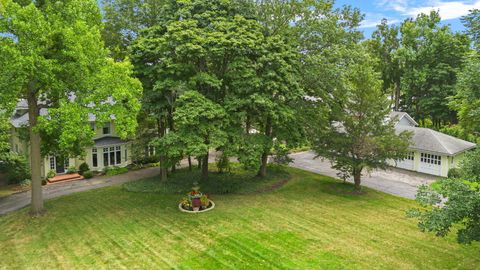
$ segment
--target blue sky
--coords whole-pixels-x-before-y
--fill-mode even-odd
[[[465,30],[460,21],[460,17],[468,14],[468,11],[475,8],[480,9],[480,0],[459,0],[455,1],[449,0],[428,0],[424,1],[412,0],[363,0],[359,1],[349,0],[336,0],[336,6],[349,5],[359,8],[365,15],[365,19],[361,27],[365,34],[366,38],[370,37],[372,33],[375,29],[375,25],[383,18],[387,18],[391,22],[397,24],[409,17],[414,17],[418,14],[423,13],[428,13],[431,9],[439,10],[443,24],[449,24],[455,32]]]

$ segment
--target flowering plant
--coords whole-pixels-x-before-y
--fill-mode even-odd
[[[200,188],[198,185],[198,183],[194,183],[194,186],[191,191],[187,193],[187,197],[184,197],[181,202],[182,209],[183,208],[187,210],[194,210],[200,208],[204,209],[208,207],[210,204],[209,200],[207,195],[204,195],[201,191],[200,193]]]

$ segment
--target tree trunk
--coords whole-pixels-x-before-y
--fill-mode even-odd
[[[161,154],[160,155],[159,159],[160,163],[160,181],[165,182],[168,180],[168,174],[167,176],[168,171],[167,167],[165,165],[167,160],[166,159],[165,155]],[[166,129],[165,125],[160,116],[160,118],[157,120],[158,128],[158,132],[160,137],[161,137],[165,136],[166,130]]]
[[[266,177],[267,173],[268,157],[270,153],[270,148],[265,148],[261,158],[261,165],[259,171],[257,175],[261,177]],[[271,119],[272,118],[268,117],[266,122],[265,131],[265,135],[269,138],[271,137],[272,131],[272,126]]]
[[[207,153],[203,158],[202,163],[201,161],[202,171],[202,180],[204,180],[204,181],[208,179],[208,170],[209,154]]]
[[[172,173],[175,173],[176,171],[176,165],[172,165],[171,170]]]
[[[43,211],[43,199],[41,179],[41,139],[40,135],[34,130],[37,124],[39,113],[38,103],[36,95],[32,92],[27,98],[29,110],[29,125],[30,147],[30,159],[31,181],[32,185],[31,198],[31,215],[40,215]]]
[[[397,82],[395,84],[395,106],[394,110],[397,111],[399,110],[400,102],[400,84],[401,83]]]
[[[192,171],[192,163],[191,156],[188,156],[188,163],[189,171]]]
[[[353,171],[354,181],[355,189],[356,191],[360,191],[361,189],[361,173],[362,169],[355,168]]]
[[[202,168],[202,161],[201,157],[197,157],[196,160],[197,158],[197,168],[200,169]]]

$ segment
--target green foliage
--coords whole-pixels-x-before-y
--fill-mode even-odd
[[[477,50],[480,50],[480,10],[478,9],[473,9],[472,11],[471,9],[469,14],[461,18],[464,25],[466,29],[466,33],[470,36],[473,43]]]
[[[269,166],[269,175],[265,178],[261,178],[257,177],[255,172],[250,171],[243,169],[241,165],[237,163],[231,163],[231,172],[221,173],[210,172],[210,177],[206,180],[201,182],[201,188],[204,193],[209,194],[237,194],[254,193],[273,184],[280,179],[289,179],[289,174],[283,167],[273,166]],[[201,171],[197,170],[190,171],[184,168],[171,175],[169,180],[166,182],[159,181],[157,177],[131,182],[124,184],[125,189],[132,192],[159,193],[165,193],[184,194],[190,191],[195,182],[199,181],[201,177]]]
[[[129,171],[128,168],[124,167],[105,167],[104,170],[105,175],[108,176],[113,176],[126,173]]]
[[[401,87],[403,94],[404,107],[415,119],[420,120],[430,118],[435,126],[439,128],[442,123],[455,123],[457,114],[448,107],[448,97],[454,95],[458,69],[462,67],[464,57],[469,50],[469,40],[465,34],[453,33],[449,27],[440,25],[440,18],[438,12],[433,11],[429,14],[419,14],[415,20],[409,19],[403,22],[400,29],[401,37],[401,47],[396,53],[400,59],[402,70]]]
[[[417,196],[417,201],[421,203],[424,209],[411,209],[408,213],[409,216],[419,219],[419,228],[423,231],[433,232],[438,236],[445,236],[455,228],[458,228],[457,235],[458,242],[464,244],[469,244],[475,241],[480,241],[480,208],[480,149],[472,152],[466,153],[459,170],[453,177],[449,171],[449,179],[441,179],[429,186],[425,185],[420,187]]]
[[[462,177],[462,171],[458,168],[452,168],[450,169],[449,170],[447,176],[449,178],[453,178],[457,179]]]
[[[85,163],[80,164],[78,171],[78,172],[80,175],[84,175],[85,172],[90,170],[90,169],[87,163],[83,162]]]
[[[356,188],[360,189],[360,180],[363,169],[386,168],[388,159],[399,159],[404,157],[408,149],[410,134],[405,132],[397,135],[394,128],[394,119],[386,121],[389,111],[389,103],[385,95],[381,91],[381,82],[378,78],[378,74],[373,69],[371,57],[359,48],[356,61],[349,66],[345,84],[346,88],[345,99],[337,100],[338,108],[329,114],[330,122],[329,128],[317,127],[310,130],[310,137],[312,144],[312,149],[320,156],[333,162],[335,168],[340,171],[341,178],[353,176],[356,184]]]
[[[292,162],[293,162],[293,159],[289,157],[290,151],[285,144],[281,144],[277,143],[274,145],[273,160],[276,164],[287,165]]]
[[[210,149],[214,149],[223,146],[226,142],[226,133],[224,129],[225,121],[227,116],[224,109],[218,104],[212,101],[198,92],[194,91],[189,91],[182,95],[177,101],[176,110],[174,115],[174,119],[177,127],[177,141],[181,141],[185,145],[186,153],[192,156],[201,156],[207,154]]]
[[[463,178],[473,182],[480,182],[480,148],[476,148],[476,149],[472,151],[466,152],[460,166]]]
[[[83,176],[85,179],[89,179],[93,178],[94,174],[92,171],[88,170],[84,172],[83,171]]]
[[[464,128],[463,129],[462,125],[454,124],[456,125],[451,125],[445,126],[440,129],[440,132],[468,141],[476,143],[480,143],[480,136],[477,136],[468,131]]]
[[[480,106],[480,79],[478,75],[480,68],[480,56],[476,53],[472,53],[466,60],[466,64],[460,73],[456,87],[457,94],[453,98],[450,103],[451,107],[457,111],[460,122],[460,124],[467,132],[476,134],[477,136],[480,132],[480,113],[478,109]]]
[[[230,172],[232,168],[231,163],[228,156],[222,153],[219,157],[217,157],[216,163],[219,173],[228,172]]]
[[[54,170],[50,170],[47,174],[47,178],[50,178],[48,179],[55,177],[56,176],[56,172]]]
[[[21,181],[20,180],[19,185],[23,188],[29,188],[31,185],[31,180],[29,179],[25,179]]]
[[[32,189],[32,209],[35,214],[39,213],[43,207],[40,185],[41,160],[43,155],[55,153],[66,156],[76,156],[81,155],[85,146],[92,144],[93,133],[89,125],[89,113],[93,114],[100,123],[110,122],[115,115],[116,132],[124,139],[133,135],[137,126],[136,117],[140,107],[139,100],[142,90],[140,81],[132,77],[132,66],[128,61],[116,62],[108,56],[108,51],[104,47],[101,32],[103,25],[100,10],[96,0],[79,0],[59,1],[49,0],[32,2],[27,5],[21,5],[12,0],[2,0],[0,19],[0,64],[2,71],[0,75],[0,108],[11,111],[19,99],[27,99],[30,111],[30,159],[33,184]],[[49,113],[40,115],[41,109],[47,109]]]
[[[417,199],[423,206],[433,206],[433,208],[415,209],[409,211],[408,215],[419,219],[419,228],[423,231],[433,232],[438,236],[446,236],[454,227],[459,226],[457,233],[457,239],[459,243],[468,244],[474,241],[480,241],[480,219],[477,214],[480,210],[480,189],[478,185],[474,185],[474,182],[464,181],[460,181],[457,179],[444,179],[437,182],[438,187],[436,191],[430,187],[424,186],[418,190]],[[447,198],[447,200],[443,200],[440,198]]]
[[[0,160],[6,159],[9,154],[10,150],[10,146],[9,142],[11,129],[9,121],[9,119],[6,114],[0,111]]]
[[[11,153],[3,157],[3,158],[0,162],[0,172],[6,173],[6,178],[8,183],[12,184],[16,184],[20,182],[25,179],[30,179],[30,170],[28,162],[24,156]]]
[[[75,166],[71,166],[67,168],[67,174],[73,174],[78,172],[77,168]]]

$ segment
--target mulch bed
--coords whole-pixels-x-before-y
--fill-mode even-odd
[[[258,194],[264,193],[271,192],[280,188],[284,186],[289,180],[290,179],[284,179],[277,182],[276,182],[269,186],[263,187],[257,190],[255,193]]]

